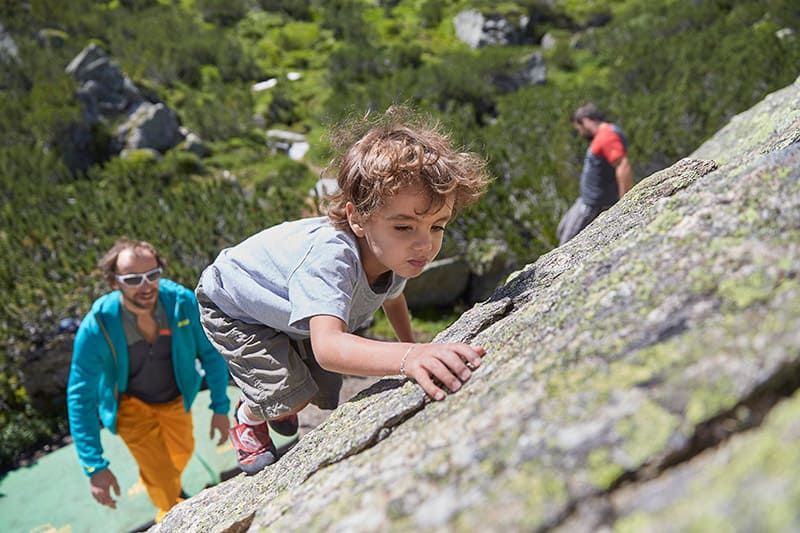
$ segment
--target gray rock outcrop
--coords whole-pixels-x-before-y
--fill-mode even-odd
[[[526,86],[542,84],[546,83],[547,79],[547,68],[542,52],[535,52],[521,59],[519,69],[513,71],[496,74],[493,78],[492,82],[499,92],[504,93],[508,93],[516,91]]]
[[[14,61],[15,62],[19,61],[19,50],[12,36],[6,31],[4,26],[0,22],[0,60]]]
[[[541,46],[543,50],[549,50],[555,48],[557,45],[557,40],[553,33],[547,31],[543,36],[540,42],[540,46]]]
[[[525,33],[529,20],[526,16],[521,16],[516,23],[503,16],[495,14],[485,14],[477,10],[470,9],[459,12],[454,18],[453,22],[456,36],[472,48],[497,45],[521,44],[525,39]]]
[[[516,273],[488,301],[469,310],[436,339],[440,341],[467,341],[487,347],[485,360],[462,389],[440,402],[429,402],[417,385],[402,379],[383,379],[340,407],[275,464],[254,477],[239,476],[204,491],[173,509],[153,531],[593,531],[614,529],[644,531],[797,531],[800,527],[800,446],[800,139],[800,80],[740,115],[692,156],[648,177],[574,239]]]
[[[279,151],[286,154],[293,160],[301,160],[310,147],[310,145],[303,134],[284,130],[271,129],[266,132],[266,145],[275,153]]]
[[[127,150],[150,149],[163,153],[180,143],[184,137],[180,130],[180,125],[177,115],[162,103],[153,104],[149,103],[142,103],[117,130],[117,137]]]
[[[123,150],[149,149],[156,150],[162,153],[179,144],[184,138],[177,115],[162,103],[149,101],[132,81],[108,56],[101,48],[94,44],[90,44],[79,53],[66,67],[66,71],[80,84],[77,95],[84,108],[84,130],[88,131],[88,126],[100,122],[110,125],[116,125],[116,139],[111,151],[117,154]]]
[[[408,279],[404,293],[408,306],[412,309],[427,306],[451,306],[463,297],[468,287],[470,276],[469,266],[463,258],[457,257],[449,257],[434,261],[428,264],[420,277]]]
[[[79,53],[69,64],[66,68],[66,73],[72,76],[80,85],[78,91],[78,97],[84,106],[86,117],[86,122],[93,123],[101,119],[112,120],[121,114],[132,112],[145,101],[144,97],[129,77],[122,72],[111,60],[101,48],[94,44],[90,44]]]

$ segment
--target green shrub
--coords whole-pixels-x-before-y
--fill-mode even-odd
[[[312,17],[312,0],[257,0],[258,5],[265,11],[276,12],[282,13],[294,19],[301,20],[310,20]]]
[[[446,6],[448,2],[447,0],[425,0],[420,9],[420,17],[421,23],[424,28],[433,28],[439,25],[443,18]]]
[[[191,131],[196,132],[203,140],[213,141],[246,135],[252,124],[252,115],[253,103],[252,94],[248,85],[224,84],[219,83],[208,86],[196,91],[188,90],[182,93],[180,100],[181,111],[180,116],[185,126]]]
[[[278,43],[284,50],[292,50],[313,49],[321,37],[320,27],[317,24],[309,22],[290,22],[283,26],[280,32]]]
[[[66,430],[65,418],[48,416],[31,408],[28,408],[20,412],[12,412],[4,410],[4,414],[0,415],[0,472],[12,467],[15,461],[19,459],[24,451],[33,449],[51,440],[54,435],[63,434]]]
[[[234,24],[245,16],[248,9],[248,2],[245,0],[195,0],[195,4],[205,21],[223,26],[229,26]]]

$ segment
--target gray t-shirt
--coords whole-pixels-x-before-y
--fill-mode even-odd
[[[211,266],[205,269],[200,280],[204,293],[228,316],[248,323],[263,324],[284,332],[296,339],[309,338],[309,318],[318,315],[330,315],[340,318],[351,332],[363,326],[386,299],[400,296],[406,280],[391,271],[374,286],[370,287],[361,262],[357,240],[351,233],[333,228],[326,216],[286,222],[261,231],[235,246],[222,251]]]
[[[152,404],[165,403],[176,399],[180,394],[175,378],[172,360],[172,334],[163,304],[159,301],[156,306],[154,318],[158,326],[158,335],[153,344],[149,344],[138,329],[136,316],[122,305],[122,320],[128,346],[129,358],[129,375],[126,393]]]

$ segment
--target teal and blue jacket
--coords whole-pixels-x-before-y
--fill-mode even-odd
[[[126,391],[129,371],[129,354],[121,316],[121,291],[114,291],[99,298],[82,321],[75,338],[67,392],[67,401],[70,429],[80,462],[86,475],[90,476],[94,473],[108,467],[109,463],[103,456],[100,434],[100,422],[112,432],[116,434],[116,421],[120,395]],[[214,413],[225,414],[229,412],[230,404],[227,394],[228,373],[225,361],[208,340],[200,324],[198,306],[193,293],[188,289],[170,280],[162,279],[159,286],[159,300],[166,311],[172,332],[172,359],[176,382],[183,397],[184,407],[188,413],[200,388],[203,370],[211,395],[211,408]]]

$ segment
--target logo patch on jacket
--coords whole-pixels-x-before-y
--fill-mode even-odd
[[[180,321],[177,323],[178,327],[184,327],[188,326],[190,322],[189,319],[184,319]]]

